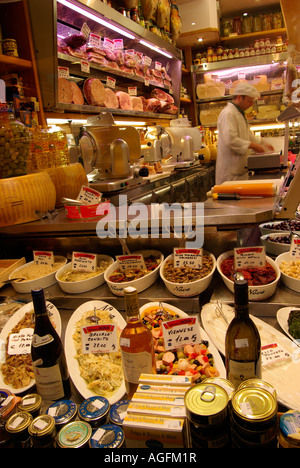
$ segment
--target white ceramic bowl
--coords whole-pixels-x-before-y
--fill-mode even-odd
[[[116,261],[106,270],[104,274],[104,278],[108,285],[112,293],[118,296],[124,296],[124,288],[131,286],[137,289],[138,292],[142,292],[153,284],[159,276],[159,269],[164,257],[162,253],[156,250],[144,250],[137,252],[133,252],[133,254],[142,253],[146,257],[150,255],[160,256],[160,262],[158,266],[154,270],[142,277],[132,281],[120,283],[116,283],[109,280],[109,276],[117,270],[118,266],[118,262]]]
[[[105,271],[102,272],[90,278],[78,281],[65,281],[61,280],[62,275],[68,270],[71,269],[71,262],[59,269],[56,274],[56,279],[59,285],[64,292],[72,294],[76,294],[89,291],[98,287],[105,283],[104,276]],[[107,255],[101,255],[98,255],[99,260],[103,259],[109,261],[111,265],[114,261],[113,258]]]
[[[254,301],[259,301],[264,300],[272,296],[275,291],[280,278],[280,271],[278,266],[275,261],[268,256],[266,256],[266,259],[271,266],[273,267],[276,272],[276,277],[274,281],[268,284],[259,286],[249,286],[249,300]],[[222,273],[221,268],[221,264],[228,256],[234,255],[234,250],[223,253],[217,259],[217,269],[224,283],[233,294],[234,292],[234,282],[228,278]]]
[[[289,236],[290,233],[285,231],[279,232],[275,234],[267,234],[260,237],[261,242],[264,247],[265,245],[266,251],[266,252],[272,255],[277,256],[285,252],[290,250],[291,244],[283,243],[272,241],[272,239],[276,239],[276,238],[285,236]]]
[[[271,234],[279,234],[287,231],[285,230],[276,229],[268,227],[273,225],[276,226],[277,226],[284,222],[285,222],[285,220],[275,221],[274,220],[258,225],[262,235]],[[295,220],[298,221],[300,220]]]
[[[281,271],[281,279],[284,284],[289,288],[297,292],[300,292],[300,279],[297,279],[287,275],[287,274]],[[282,261],[290,261],[289,252],[285,252],[287,253],[283,253],[277,257],[275,261],[279,269],[279,267]]]
[[[212,258],[213,262],[213,267],[211,272],[206,276],[193,282],[187,283],[178,283],[172,282],[166,279],[163,272],[165,265],[169,260],[173,259],[173,254],[170,255],[165,259],[160,268],[160,275],[165,285],[170,292],[176,296],[183,297],[191,297],[199,294],[206,290],[210,284],[214,273],[216,269],[216,260],[213,254],[208,252],[204,252]]]
[[[56,277],[55,279],[56,271],[49,274],[36,279],[29,280],[21,282],[13,281],[11,283],[16,292],[21,293],[30,293],[32,289],[45,288],[50,286],[56,282]],[[22,274],[22,270],[29,266],[29,265],[34,264],[34,261],[25,264],[15,270],[10,274],[9,279],[16,278],[21,274]],[[54,256],[55,262],[62,259],[65,265],[67,263],[67,259],[62,256]]]

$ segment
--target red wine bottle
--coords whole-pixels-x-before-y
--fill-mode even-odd
[[[61,339],[50,320],[47,310],[43,289],[31,290],[35,316],[35,324],[31,347],[31,354],[36,384],[37,392],[46,400],[55,401],[61,399],[66,399],[70,397],[71,393],[70,379],[63,346]]]

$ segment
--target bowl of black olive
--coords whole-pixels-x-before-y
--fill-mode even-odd
[[[283,232],[277,233],[267,234],[260,237],[261,242],[265,247],[268,254],[272,255],[277,256],[281,254],[290,250],[291,245],[291,241],[290,232],[286,231],[281,231]]]

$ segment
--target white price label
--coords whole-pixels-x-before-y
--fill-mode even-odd
[[[192,268],[202,268],[203,248],[197,249],[177,248],[173,248],[173,264],[175,268],[187,267]]]
[[[92,204],[101,202],[102,195],[103,194],[91,188],[86,186],[82,186],[82,187],[79,194],[77,198],[77,200],[81,201],[85,204]]]
[[[293,235],[292,237],[290,250],[289,253],[291,260],[299,260],[300,258],[300,237],[296,235],[297,236]]]
[[[94,34],[95,33],[90,33],[89,38],[89,45],[92,46],[100,48],[101,46],[101,36]]]
[[[163,322],[162,325],[163,336],[166,350],[170,350],[178,348],[186,345],[199,343],[201,342],[200,329],[198,321],[196,317],[189,317],[185,318],[180,318]]]
[[[82,60],[80,61],[81,71],[86,73],[90,73],[90,63],[87,61]]]
[[[143,56],[142,61],[143,65],[150,67],[152,62],[152,59],[151,58],[147,56]]]
[[[107,76],[106,83],[107,86],[112,89],[115,89],[116,81],[115,79],[109,76]]]
[[[137,87],[128,87],[128,94],[131,96],[137,96]]]
[[[114,46],[114,50],[123,50],[124,46],[123,39],[115,39],[113,40]]]
[[[103,48],[112,51],[114,50],[114,41],[106,37],[105,37],[103,41]]]
[[[84,271],[89,272],[95,272],[97,268],[97,255],[92,253],[77,252],[73,252],[72,255],[72,267],[71,265],[72,270]]]
[[[262,354],[262,365],[268,365],[284,360],[290,359],[291,356],[289,352],[280,345],[277,342],[262,346],[261,350]]]
[[[162,64],[159,62],[155,61],[155,70],[156,70],[160,71],[162,67]]]
[[[264,268],[266,265],[266,254],[264,246],[256,246],[258,247],[253,247],[235,248],[234,251],[235,268],[236,270],[244,268]]]
[[[31,345],[34,328],[25,328],[16,333],[12,333],[9,335],[8,352],[9,355],[15,355],[30,354],[31,350]]]
[[[58,78],[69,78],[69,68],[67,67],[60,67],[62,66],[58,67]]]
[[[146,270],[146,266],[145,261],[143,255],[137,254],[133,255],[124,255],[116,256],[117,261],[118,263],[118,267],[119,267],[121,271],[125,272],[129,270]]]
[[[81,28],[81,33],[84,37],[88,38],[90,34],[90,32],[91,32],[89,27],[86,22],[84,22]]]
[[[34,263],[37,265],[44,265],[53,267],[54,265],[54,256],[53,252],[49,251],[33,251],[33,253]]]
[[[103,353],[116,352],[118,349],[118,344],[117,327],[113,324],[103,324],[99,325],[85,326],[81,328],[82,348],[82,354],[95,353]]]

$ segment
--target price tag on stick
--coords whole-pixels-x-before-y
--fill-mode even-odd
[[[187,317],[185,318],[181,318],[165,321],[167,322],[162,322],[162,328],[164,341],[166,350],[170,350],[174,349],[190,344],[201,343],[200,328],[196,317]]]
[[[101,324],[97,325],[87,326],[82,327],[81,331],[82,345],[82,354],[97,353],[103,353],[116,352],[118,349],[118,344],[117,327],[113,324]]]
[[[234,252],[235,270],[251,268],[264,268],[266,265],[266,255],[264,246],[259,246],[255,247],[234,248]]]

